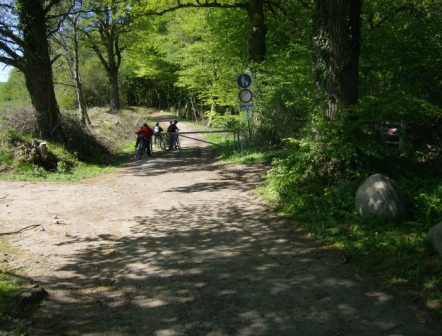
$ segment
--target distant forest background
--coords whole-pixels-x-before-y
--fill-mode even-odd
[[[312,124],[323,118],[337,122],[327,126],[329,132],[345,132],[349,126],[348,140],[361,141],[360,133],[370,138],[390,121],[403,142],[403,152],[420,150],[425,158],[435,154],[435,145],[440,144],[442,95],[441,18],[441,1],[314,0],[285,1],[247,0],[233,2],[84,0],[42,1],[18,0],[0,4],[2,13],[0,33],[2,37],[0,61],[15,67],[6,83],[0,86],[1,101],[27,101],[33,104],[41,124],[40,131],[52,137],[58,119],[57,110],[79,109],[79,117],[86,125],[88,106],[107,106],[116,111],[124,106],[147,106],[172,111],[188,119],[227,126],[244,122],[244,116],[240,119],[237,76],[245,72],[251,74],[254,109],[252,115],[254,145],[274,145],[289,137],[303,138],[303,131],[321,130]],[[360,146],[363,154],[372,151],[365,140]],[[50,97],[51,86],[55,88],[55,98]],[[414,139],[406,144],[407,136]],[[38,20],[38,25],[27,24]],[[378,141],[372,145],[383,146]]]

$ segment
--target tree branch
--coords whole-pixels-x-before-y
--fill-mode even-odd
[[[393,16],[401,12],[409,11],[411,13],[416,17],[415,12],[415,8],[412,6],[402,5],[394,10],[394,12]],[[377,28],[378,27],[384,23],[392,19],[392,17],[388,16],[387,16],[382,19],[375,25],[374,24],[373,28]]]
[[[169,12],[176,11],[174,10],[185,8],[201,8],[199,7],[206,8],[241,8],[246,10],[250,7],[248,3],[236,2],[232,3],[222,4],[216,2],[209,2],[207,1],[202,3],[198,0],[194,3],[188,3],[182,4],[180,0],[178,0],[176,5],[163,10],[157,11],[147,11],[142,13],[142,15],[156,15],[161,16]]]
[[[30,229],[40,226],[40,224],[34,224],[36,225],[31,225],[21,229],[17,231],[4,233],[0,233],[0,236],[7,235],[17,234]]]

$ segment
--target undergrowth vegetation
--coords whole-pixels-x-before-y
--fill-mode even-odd
[[[406,292],[439,314],[442,306],[442,261],[428,241],[427,236],[429,229],[442,221],[442,172],[439,168],[441,163],[440,155],[431,154],[411,137],[402,144],[389,144],[375,131],[363,137],[352,124],[336,126],[336,121],[317,122],[313,134],[310,128],[305,130],[302,138],[287,138],[277,150],[267,151],[265,155],[261,149],[247,151],[244,155],[221,153],[228,160],[247,163],[257,160],[272,161],[272,166],[267,175],[266,184],[258,190],[271,206],[282,215],[293,219],[297,225],[305,227],[310,237],[324,241],[341,251],[352,264],[357,265],[361,272],[376,274],[398,289]],[[368,177],[377,173],[387,175],[398,183],[406,196],[407,217],[401,221],[364,220],[356,213],[355,198],[357,190]],[[440,144],[427,140],[432,153],[440,153]]]
[[[280,145],[264,151],[256,145],[250,149],[246,143],[244,153],[239,152],[233,153],[217,148],[218,155],[228,161],[248,164],[257,161],[271,162],[265,185],[258,190],[273,209],[282,215],[293,219],[298,226],[304,227],[311,238],[325,241],[343,253],[349,262],[357,266],[360,271],[380,276],[395,288],[408,293],[431,309],[440,314],[442,306],[442,261],[428,241],[427,235],[430,228],[442,221],[442,172],[439,168],[442,162],[439,132],[441,121],[436,113],[431,121],[423,123],[409,116],[414,122],[392,144],[382,127],[382,115],[352,122],[348,120],[328,121],[317,117],[298,131],[300,136],[283,139]],[[401,221],[364,220],[356,213],[355,198],[357,190],[368,177],[379,172],[395,180],[406,195],[407,217]],[[260,125],[256,124],[254,137],[260,137],[262,142],[269,141],[265,133],[259,133]],[[232,141],[213,134],[213,141]],[[243,139],[248,135],[242,134]]]
[[[36,132],[36,123],[31,108],[23,108],[3,109],[1,116],[3,122],[0,131],[0,179],[20,180],[74,181],[112,169],[126,159],[133,147],[134,131],[143,122],[148,121],[148,113],[142,109],[131,109],[123,110],[117,114],[110,113],[108,109],[91,109],[89,113],[92,124],[87,127],[81,124],[76,116],[71,112],[63,113],[62,126],[65,139],[61,142],[41,140]],[[40,147],[43,142],[47,150],[47,154],[41,153]]]
[[[11,297],[13,293],[20,289],[24,282],[28,282],[24,278],[20,278],[11,273],[7,270],[7,266],[9,262],[10,257],[15,254],[19,253],[18,251],[12,250],[10,246],[5,241],[0,239],[0,252],[2,255],[2,260],[0,264],[0,324],[7,320],[23,315],[24,312],[20,312],[17,308],[11,301]]]

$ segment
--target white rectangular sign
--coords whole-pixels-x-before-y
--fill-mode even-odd
[[[240,111],[249,111],[254,110],[254,103],[241,103],[240,106]]]

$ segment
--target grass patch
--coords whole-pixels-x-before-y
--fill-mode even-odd
[[[28,135],[21,135],[12,131],[2,131],[0,134],[0,156],[2,159],[0,163],[0,178],[6,180],[50,181],[75,181],[109,171],[113,170],[118,162],[112,154],[108,153],[108,157],[100,163],[89,163],[81,161],[78,156],[67,151],[65,147],[59,144],[51,142],[46,142],[46,147],[48,150],[48,156],[46,160],[34,155],[37,149],[32,146],[32,137]],[[94,159],[90,161],[96,161],[96,157]]]
[[[303,147],[299,147],[288,156],[281,159],[276,156],[265,186],[259,190],[265,199],[278,211],[283,215],[293,219],[298,225],[306,228],[310,236],[324,241],[347,255],[351,263],[367,274],[376,274],[393,287],[407,293],[427,307],[433,309],[440,317],[442,302],[442,260],[433,250],[427,239],[428,230],[442,220],[442,187],[440,183],[440,171],[436,168],[408,165],[402,174],[390,173],[405,192],[407,201],[407,219],[400,222],[382,222],[363,220],[356,214],[355,201],[356,191],[370,173],[366,171],[359,175],[349,174],[344,170],[338,171],[339,165],[332,161],[334,165],[330,167],[320,154],[316,156],[303,152]],[[322,160],[315,164],[318,158]]]
[[[10,320],[10,318],[14,318],[23,316],[24,312],[19,311],[16,306],[12,304],[11,295],[20,289],[23,284],[28,281],[22,280],[18,280],[21,278],[14,276],[14,271],[8,269],[8,260],[11,256],[16,255],[21,252],[10,247],[5,240],[1,239],[0,242],[0,255],[2,259],[0,267],[0,324]]]
[[[389,226],[374,226],[359,219],[342,221],[324,220],[316,222],[306,221],[307,213],[301,216],[279,209],[283,215],[293,219],[298,225],[307,229],[310,237],[324,241],[346,255],[352,265],[358,268],[360,273],[374,274],[382,279],[393,288],[409,294],[412,298],[417,300],[440,316],[442,304],[442,260],[433,250],[427,240],[427,234],[423,223],[407,222]],[[323,217],[309,208],[304,211],[311,213],[312,217],[317,216]]]
[[[92,125],[85,127],[81,125],[75,116],[75,112],[65,112],[63,116],[63,128],[69,139],[65,145],[45,140],[48,151],[48,158],[44,160],[38,155],[38,148],[33,147],[32,143],[35,138],[31,133],[23,133],[13,128],[6,128],[0,129],[0,179],[9,180],[50,181],[75,181],[113,171],[126,161],[133,153],[133,148],[135,141],[135,132],[141,123],[153,124],[154,120],[150,116],[152,110],[140,108],[123,109],[118,113],[110,113],[108,109],[93,108],[88,112]],[[27,112],[26,111],[8,110],[3,112],[3,118],[9,120],[8,126],[15,125],[14,121],[18,114]],[[26,130],[32,129],[32,125],[28,126],[24,125]],[[10,117],[6,113],[12,113],[14,118]],[[37,139],[39,143],[44,139]]]
[[[20,289],[20,285],[14,278],[7,274],[2,269],[2,273],[0,273],[0,321],[3,322],[7,321],[11,316],[17,316],[19,312],[12,306],[10,304],[10,298],[12,294]]]
[[[229,163],[235,164],[236,163],[248,164],[259,163],[271,163],[274,158],[281,156],[281,152],[276,150],[274,151],[269,151],[251,150],[243,148],[240,142],[234,140],[233,133],[209,133],[207,136],[208,141],[213,144],[213,150],[216,156]]]

